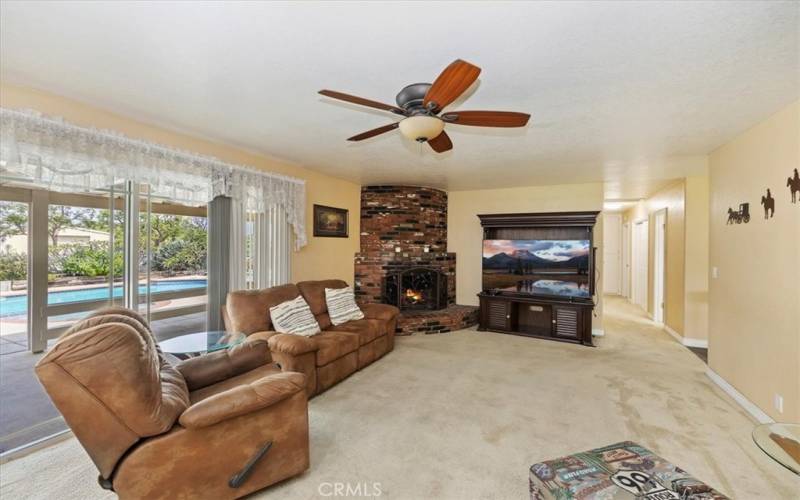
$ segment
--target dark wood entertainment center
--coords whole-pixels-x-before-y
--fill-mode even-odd
[[[480,315],[479,330],[500,332],[592,346],[592,312],[594,307],[595,277],[595,252],[593,231],[599,211],[586,212],[574,212],[478,215],[483,229],[483,240],[589,240],[589,254],[588,275],[589,297],[572,297],[503,290],[487,289],[478,294],[480,305]]]

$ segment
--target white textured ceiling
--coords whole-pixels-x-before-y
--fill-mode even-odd
[[[408,183],[458,189],[605,181],[608,198],[633,198],[645,195],[664,181],[703,169],[702,156],[800,96],[800,58],[798,46],[799,2],[447,3],[357,3],[43,2],[3,2],[0,14],[0,70],[3,81],[51,91],[151,123],[232,144],[362,183]],[[532,113],[528,128],[503,130],[447,125],[455,149],[440,156],[405,139],[396,131],[359,143],[346,143],[346,137],[393,121],[393,114],[337,102],[315,94],[324,87],[390,103],[405,84],[432,80],[454,58],[466,59],[484,69],[477,84],[449,109],[492,109]]]

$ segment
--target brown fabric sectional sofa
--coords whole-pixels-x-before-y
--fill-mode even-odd
[[[307,281],[260,290],[235,291],[228,294],[225,309],[226,326],[230,332],[243,332],[251,339],[263,338],[267,340],[273,359],[280,364],[283,370],[303,373],[306,377],[306,393],[310,397],[326,390],[351,374],[375,361],[393,349],[396,324],[399,309],[393,306],[378,304],[368,304],[360,306],[365,315],[364,319],[352,321],[336,326],[331,324],[325,300],[325,288],[345,288],[347,283],[340,280],[323,280],[319,281]],[[299,296],[303,296],[322,329],[321,333],[310,337],[274,332],[270,318],[269,308]]]

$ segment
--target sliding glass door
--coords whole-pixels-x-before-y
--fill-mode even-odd
[[[206,329],[208,208],[183,205],[151,195],[147,185],[121,181],[106,189],[67,193],[28,188],[24,185],[0,186],[0,340],[0,454],[67,429],[66,425],[36,380],[33,366],[60,334],[90,312],[109,305],[118,305],[135,308],[148,319],[158,340]]]
[[[208,222],[206,206],[192,207],[151,196],[147,186],[141,186],[139,192],[138,269],[138,311],[149,320],[155,334],[161,340],[181,334],[205,330],[207,301]]]
[[[157,335],[162,331],[169,336],[194,330],[199,331],[205,327],[208,223],[206,206],[193,207],[151,197],[146,186],[120,183],[103,192],[73,194],[23,189],[3,188],[28,202],[3,201],[4,222],[2,250],[2,333],[24,335],[26,347],[35,352],[44,351],[48,340],[56,338],[78,319],[96,309],[110,305],[122,305],[137,309],[150,321]]]
[[[123,183],[104,192],[74,194],[48,193],[47,228],[47,284],[46,329],[43,336],[45,341],[56,337],[77,320],[94,310],[113,304],[124,305],[124,258],[127,236],[124,229],[126,216],[124,206],[127,193]],[[35,242],[40,239],[34,235]]]

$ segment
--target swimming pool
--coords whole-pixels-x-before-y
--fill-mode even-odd
[[[106,299],[109,294],[107,286],[90,288],[60,291],[52,291],[48,293],[48,305]],[[182,290],[205,287],[208,282],[204,279],[192,279],[188,280],[173,280],[153,281],[150,286],[151,294],[162,292]],[[16,316],[26,314],[28,299],[27,295],[16,296],[0,298],[0,317]],[[123,292],[121,283],[113,288],[113,297],[122,297]],[[139,294],[144,295],[147,291],[146,285],[139,285]]]

